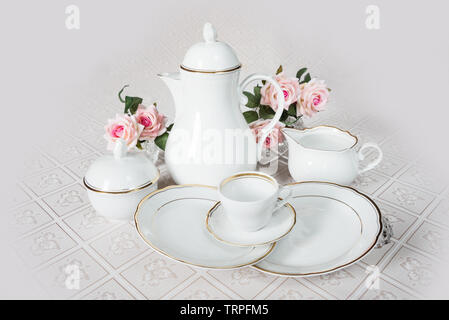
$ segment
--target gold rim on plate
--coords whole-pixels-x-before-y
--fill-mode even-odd
[[[214,212],[221,204],[221,202],[217,202],[208,212],[206,218],[206,227],[209,232],[218,240],[225,243],[230,245],[244,247],[248,247],[266,245],[275,242],[279,240],[285,236],[292,230],[296,223],[296,212],[294,208],[288,203],[284,204],[284,206],[286,206],[290,208],[292,213],[293,213],[293,222],[292,224],[286,232],[280,236],[272,240],[261,243],[247,245],[236,243],[234,243],[230,241],[225,240],[218,236],[211,228],[209,222],[210,218]],[[278,199],[282,200],[281,198]]]
[[[212,189],[217,191],[217,188],[212,186],[197,184],[182,184],[180,185],[174,185],[168,186],[164,188],[156,190],[145,196],[139,203],[136,209],[134,216],[134,220],[137,231],[143,240],[151,247],[156,251],[166,256],[171,259],[185,264],[203,268],[212,269],[233,269],[248,266],[257,263],[263,259],[271,253],[275,247],[276,243],[273,243],[269,248],[269,249],[263,256],[259,257],[253,261],[243,264],[232,266],[221,267],[209,266],[198,264],[192,263],[175,257],[154,245],[152,242],[147,239],[141,230],[140,225],[139,227],[138,217],[141,211],[139,210],[145,201],[154,195],[168,190],[176,188],[191,187],[203,187]],[[215,201],[214,199],[210,201]]]
[[[306,273],[285,273],[268,270],[260,267],[256,265],[251,266],[261,271],[271,274],[286,276],[306,276],[323,274],[331,272],[343,268],[352,264],[356,262],[362,258],[373,249],[382,233],[383,228],[381,211],[375,202],[371,198],[355,189],[351,187],[338,184],[330,182],[316,181],[303,181],[301,182],[297,182],[286,184],[289,185],[295,185],[307,183],[313,183],[328,184],[337,186],[343,188],[348,189],[362,196],[370,202],[374,207],[377,212],[378,216],[379,230],[373,242],[368,249],[364,251],[361,255],[347,263],[335,267],[330,269],[321,271]]]

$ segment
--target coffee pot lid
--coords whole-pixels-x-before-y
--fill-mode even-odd
[[[127,145],[120,139],[115,144],[115,148],[112,154],[101,156],[92,163],[88,169],[84,178],[84,183],[87,188],[93,191],[108,193],[123,193],[140,190],[149,186],[157,181],[159,177],[159,171],[149,158],[142,152],[127,152]]]
[[[215,29],[210,23],[206,23],[203,28],[203,35],[204,41],[196,44],[189,48],[185,56],[180,69],[187,71],[211,73],[231,71],[240,68],[240,63],[233,49],[227,44],[223,42],[217,41],[217,34]]]

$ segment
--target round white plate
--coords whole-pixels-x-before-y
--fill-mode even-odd
[[[292,192],[292,199],[288,202],[295,208],[297,221],[295,226],[289,234],[277,243],[276,248],[271,255],[259,263],[255,267],[263,271],[280,275],[291,276],[307,276],[327,273],[347,266],[357,261],[366,255],[375,245],[382,231],[382,224],[380,211],[374,202],[366,196],[351,188],[324,182],[303,182],[290,184]]]
[[[259,246],[274,242],[280,239],[290,232],[296,221],[296,214],[294,209],[291,205],[287,203],[281,208],[273,213],[272,217],[266,226],[259,230],[252,232],[244,231],[240,230],[230,222],[226,215],[222,203],[218,202],[208,212],[206,220],[206,226],[209,232],[218,240],[232,245],[241,246]]]
[[[190,185],[177,185],[167,187],[156,191],[146,196],[139,204],[134,218],[137,230],[144,240],[155,250],[173,259],[187,264],[205,268],[224,269],[243,267],[258,262],[269,254],[273,249],[275,244],[253,247],[237,247],[222,243],[213,238],[206,228],[205,221],[207,213],[217,200],[218,196],[216,188],[208,186]]]

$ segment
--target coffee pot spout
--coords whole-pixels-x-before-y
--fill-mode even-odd
[[[158,74],[158,77],[166,84],[170,91],[173,97],[176,111],[181,107],[180,106],[182,99],[181,95],[182,95],[181,79],[180,74],[179,72],[175,73],[162,73]]]

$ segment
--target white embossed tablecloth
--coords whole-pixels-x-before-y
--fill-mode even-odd
[[[447,186],[417,159],[405,158],[393,132],[383,130],[371,119],[335,108],[321,114],[306,125],[325,123],[349,129],[363,141],[369,140],[379,143],[385,154],[383,162],[375,169],[359,177],[353,186],[373,198],[394,226],[394,239],[389,245],[372,251],[366,258],[352,266],[330,274],[306,278],[285,278],[262,273],[250,267],[234,270],[203,270],[178,263],[163,256],[149,248],[139,237],[132,223],[113,223],[98,215],[90,206],[81,180],[90,163],[105,150],[102,135],[104,114],[95,117],[87,113],[78,113],[79,124],[84,129],[65,133],[53,144],[38,148],[30,159],[14,193],[8,216],[17,234],[13,246],[49,298],[70,299],[262,299],[381,299],[426,297],[426,289],[438,279],[434,269],[447,249],[449,203]],[[66,268],[69,264],[79,267],[80,289],[67,286],[69,273]],[[280,183],[292,182],[286,164],[286,158],[281,158],[276,176]],[[173,183],[162,160],[158,160],[158,165],[161,171],[160,188]],[[378,273],[379,281],[369,288]]]

